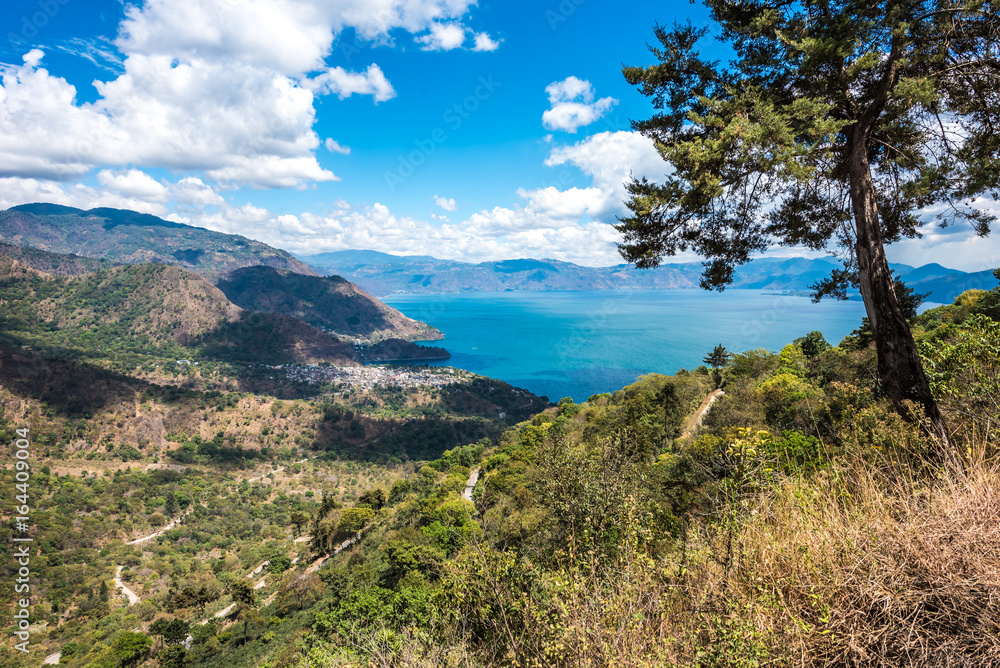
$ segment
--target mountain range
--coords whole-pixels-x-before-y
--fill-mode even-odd
[[[195,275],[220,294],[214,295],[240,311],[287,316],[293,320],[269,318],[269,325],[278,328],[271,333],[284,336],[296,331],[308,340],[314,339],[314,329],[333,337],[369,346],[392,340],[391,348],[403,358],[426,358],[430,353],[407,342],[444,338],[442,333],[424,323],[410,319],[339,276],[323,276],[285,251],[236,235],[223,234],[132,211],[105,208],[85,210],[53,204],[39,203],[22,205],[0,212],[0,254],[45,275],[79,276],[136,264],[173,265],[186,274]],[[315,341],[306,347],[317,351],[326,345]],[[176,272],[159,273],[158,277],[174,280]],[[447,353],[435,348],[432,357],[439,358]]]
[[[208,276],[244,267],[263,265],[310,275],[317,274],[285,251],[236,235],[225,234],[162,219],[152,215],[126,210],[99,208],[87,210],[47,203],[33,203],[16,206],[0,212],[0,241],[63,254],[71,253],[85,257],[106,259],[116,264],[134,264],[144,262],[156,262],[176,265]]]
[[[698,289],[703,265],[697,262],[665,264],[655,269],[640,270],[628,265],[589,267],[552,259],[517,259],[472,263],[421,256],[400,256],[368,250],[348,250],[296,257],[287,252],[244,237],[211,231],[132,211],[104,208],[86,210],[48,203],[32,203],[0,212],[0,252],[53,275],[74,275],[123,265],[148,262],[173,265],[203,275],[235,305],[248,311],[289,315],[336,337],[371,345],[388,340],[416,341],[441,339],[443,334],[424,323],[413,320],[375,298],[397,294],[522,291],[658,289]],[[836,258],[762,258],[736,269],[732,288],[764,289],[804,293],[840,265]],[[990,270],[969,273],[934,264],[917,267],[893,263],[892,268],[905,283],[932,302],[947,303],[969,288],[992,288],[998,283]]]
[[[310,255],[300,255],[300,259],[321,273],[339,275],[375,295],[472,292],[588,290],[657,289],[698,289],[703,268],[700,262],[665,264],[655,269],[641,270],[628,265],[594,268],[551,259],[524,259],[484,262],[476,264],[421,256],[400,256],[370,251],[349,250]],[[842,266],[835,258],[760,258],[737,269],[731,288],[808,292],[813,284],[829,276],[831,270]],[[970,273],[930,264],[918,267],[902,264],[890,264],[891,268],[910,287],[923,294],[928,294],[927,301],[942,303],[950,302],[967,289],[996,287],[997,281],[990,270]]]

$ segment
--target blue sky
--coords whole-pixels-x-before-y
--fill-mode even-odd
[[[145,0],[131,5],[112,0],[8,0],[2,12],[0,126],[0,207],[32,201],[130,208],[217,230],[242,234],[299,253],[358,248],[476,261],[514,257],[551,257],[592,265],[618,264],[612,221],[623,212],[623,181],[631,174],[661,177],[665,166],[646,139],[631,132],[628,120],[651,115],[650,102],[622,80],[621,64],[649,64],[653,24],[687,20],[704,26],[708,15],[700,5],[683,2],[612,3],[605,0],[474,2],[467,0]],[[998,247],[951,230],[893,250],[893,260],[918,264],[937,259],[947,246],[950,266],[979,270],[997,264]]]

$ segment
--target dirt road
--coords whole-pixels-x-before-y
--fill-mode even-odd
[[[718,389],[709,394],[702,402],[698,409],[687,420],[684,427],[681,438],[685,439],[689,438],[703,421],[704,416],[715,401],[724,394],[724,390]]]

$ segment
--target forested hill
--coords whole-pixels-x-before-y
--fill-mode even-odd
[[[257,266],[234,270],[219,278],[216,284],[232,302],[248,310],[280,313],[295,316],[316,327],[341,337],[358,338],[373,342],[392,338],[407,340],[432,340],[444,338],[440,331],[422,322],[411,319],[361,290],[358,286],[338,276],[324,277],[308,276],[267,266]]]
[[[293,362],[326,362],[349,365],[359,363],[354,347],[291,316],[271,313],[263,314],[246,311],[235,305],[202,276],[176,267],[152,263],[120,266],[74,277],[52,276],[35,270],[20,260],[0,255],[0,291],[4,304],[0,320],[3,344],[47,351],[55,355],[91,359],[110,359],[129,366],[154,358],[183,358],[238,362],[288,363]]]
[[[343,276],[375,295],[470,292],[647,289],[698,289],[703,268],[700,262],[665,264],[656,269],[638,270],[628,265],[605,267],[587,267],[556,260],[518,259],[474,264],[422,256],[399,256],[376,252],[350,250],[299,257],[324,273]],[[829,276],[831,270],[841,266],[834,258],[762,258],[736,269],[732,288],[798,291],[809,291],[812,285]],[[892,269],[916,292],[929,294],[928,302],[948,303],[967,289],[990,289],[998,284],[990,270],[970,273],[931,264],[917,268],[902,264],[892,264]]]
[[[73,253],[86,257],[106,259],[118,264],[157,262],[176,265],[201,273],[217,273],[250,266],[263,265],[310,275],[317,275],[311,269],[285,251],[236,235],[225,234],[165,220],[152,215],[110,208],[84,210],[52,204],[34,203],[12,207],[0,213],[0,241],[60,253]]]
[[[617,392],[553,404],[499,381],[432,369],[422,386],[287,384],[298,396],[208,390],[190,366],[155,380],[110,372],[95,359],[66,359],[81,341],[106,357],[141,344],[146,327],[184,302],[204,324],[234,311],[205,280],[175,267],[133,264],[71,278],[45,275],[10,257],[0,263],[5,337],[22,336],[13,326],[35,313],[37,338],[0,346],[0,438],[16,443],[19,429],[30,427],[32,515],[32,590],[37,596],[30,657],[0,643],[0,667],[27,668],[50,656],[68,668],[424,666],[533,666],[992,665],[1000,616],[1000,528],[995,427],[1000,399],[1000,289],[967,291],[955,303],[926,311],[910,323],[952,434],[951,462],[921,430],[895,412],[878,389],[876,351],[862,328],[832,348],[817,331],[774,352],[761,349],[708,356],[707,367],[646,376]],[[12,447],[0,461],[0,478],[15,490],[16,461]],[[717,398],[700,423],[689,416],[708,396]],[[0,571],[14,579],[19,564],[8,559]],[[197,332],[177,332],[175,341],[198,341]],[[11,609],[15,592],[8,589],[0,604]]]

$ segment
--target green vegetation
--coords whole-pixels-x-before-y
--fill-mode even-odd
[[[66,254],[54,253],[24,246],[0,243],[0,255],[16,260],[40,272],[57,275],[77,275],[107,269],[113,265],[110,261],[84,257],[72,254]]]
[[[76,275],[108,269],[117,264],[133,264],[137,258],[160,265],[174,265],[200,274],[216,284],[234,304],[249,311],[291,316],[336,337],[376,342],[391,338],[414,340],[440,339],[443,335],[432,327],[404,316],[340,277],[318,277],[313,270],[284,251],[241,237],[170,222],[148,214],[104,208],[87,211],[50,204],[27,204],[0,212],[0,240],[20,244],[0,243],[0,253],[38,271],[59,275]],[[244,347],[252,342],[238,335],[222,341],[225,346]],[[42,251],[26,246],[39,245],[56,252]],[[303,330],[294,332],[301,338],[309,338]]]
[[[720,368],[724,367],[732,357],[732,354],[728,352],[722,344],[718,344],[703,360],[704,363],[712,368],[714,373],[716,385],[720,385],[721,379],[719,372]]]
[[[29,423],[38,460],[32,472],[35,656],[0,655],[3,666],[37,665],[38,657],[60,649],[64,666],[313,667],[343,666],[822,665],[898,665],[944,661],[988,665],[992,630],[1000,626],[997,494],[995,425],[1000,407],[1000,326],[984,312],[997,300],[998,290],[971,292],[912,321],[933,388],[952,429],[955,456],[943,461],[933,440],[894,411],[877,381],[875,350],[851,337],[834,347],[815,331],[779,350],[706,351],[717,368],[647,376],[616,392],[554,405],[495,380],[481,378],[436,389],[387,387],[285,400],[256,393],[211,390],[162,385],[101,369],[88,361],[43,358],[22,349],[0,351],[0,438],[13,439],[16,427]],[[718,384],[724,391],[696,428],[690,416]],[[116,574],[140,601],[128,606],[115,583]],[[461,497],[474,468],[480,476],[470,502]],[[15,469],[8,455],[0,484],[13,486]],[[13,577],[14,563],[4,563],[0,577]]]
[[[0,259],[0,441],[10,443],[30,429],[30,483],[23,495],[0,496],[0,512],[12,518],[30,504],[32,656],[0,646],[0,667],[23,668],[58,650],[65,667],[332,668],[342,666],[688,666],[692,667],[986,665],[995,663],[1000,615],[1000,462],[996,432],[1000,403],[1000,289],[963,292],[954,303],[915,315],[920,297],[898,282],[894,290],[915,337],[929,385],[951,431],[947,449],[921,421],[921,405],[896,405],[882,380],[870,322],[834,346],[813,331],[779,350],[706,350],[705,366],[670,376],[650,374],[615,392],[555,404],[497,380],[440,372],[430,386],[358,386],[288,381],[271,364],[246,367],[245,360],[286,361],[317,354],[321,340],[290,316],[240,312],[199,276],[157,264],[94,269],[84,260],[26,251]],[[23,467],[8,448],[0,456],[0,488],[15,491]],[[11,615],[17,594],[9,587],[0,591],[0,606]],[[147,218],[111,218],[112,227],[152,225]],[[19,564],[0,561],[0,578],[14,582]],[[0,525],[0,539],[11,545],[19,529]],[[55,206],[38,215],[77,215]]]
[[[694,437],[678,439],[680,420],[712,385],[706,374],[649,377],[612,395],[598,395],[581,405],[565,400],[505,434],[496,448],[482,444],[456,449],[392,486],[385,509],[364,514],[365,539],[318,574],[326,589],[305,639],[287,665],[506,665],[533,666],[627,665],[749,666],[754,665],[925,665],[952,659],[966,665],[989,665],[990,633],[1000,622],[1000,609],[990,603],[1000,541],[992,499],[996,491],[996,443],[969,412],[945,400],[949,393],[972,400],[980,416],[995,421],[998,415],[1000,352],[996,322],[973,317],[941,339],[926,337],[921,342],[940,399],[964,456],[943,464],[923,431],[900,418],[874,385],[875,350],[831,347],[815,332],[777,352],[750,351],[734,356],[722,370],[725,392]],[[463,482],[478,458],[482,477],[472,506],[460,499]],[[663,397],[672,397],[684,410],[665,412]]]
[[[242,313],[200,277],[175,267],[152,264],[121,266],[73,276],[44,276],[20,260],[0,257],[3,333],[0,337],[0,437],[11,443],[22,426],[30,429],[33,461],[30,493],[32,536],[40,552],[32,557],[32,642],[36,652],[62,651],[62,663],[70,666],[227,665],[261,654],[250,641],[261,622],[269,648],[278,646],[308,624],[304,612],[288,624],[260,616],[265,605],[282,617],[319,600],[312,578],[299,583],[304,565],[314,556],[304,532],[332,509],[358,503],[333,525],[339,539],[351,536],[383,509],[396,482],[417,469],[414,459],[435,459],[446,449],[485,438],[488,446],[510,422],[524,419],[549,405],[547,401],[488,378],[431,387],[349,389],[277,379],[270,367],[241,365],[244,360],[291,361],[303,347],[315,356],[320,333],[285,315]],[[16,464],[9,452],[0,459],[0,479],[13,490]],[[115,580],[117,574],[140,601],[127,606]],[[0,665],[23,666],[22,656],[0,649]],[[60,257],[26,252],[19,257],[56,264]],[[12,609],[15,593],[9,588],[0,598],[3,608]],[[15,577],[17,563],[9,560],[0,569],[5,577]],[[0,502],[6,516],[14,511],[14,497]],[[5,524],[0,533],[9,543],[15,528]]]
[[[851,287],[863,295],[878,356],[878,373],[882,388],[902,415],[910,416],[908,401],[920,405],[934,434],[947,446],[948,433],[925,374],[886,260],[884,245],[920,235],[918,213],[937,203],[936,220],[943,226],[962,221],[986,237],[996,216],[971,202],[993,195],[997,181],[998,106],[993,103],[997,79],[994,54],[1000,42],[996,27],[1000,15],[991,4],[976,1],[956,2],[775,3],[766,1],[705,0],[715,26],[654,27],[658,44],[650,49],[657,62],[650,67],[624,67],[624,78],[651,99],[656,114],[632,125],[652,140],[671,169],[663,184],[634,179],[628,186],[630,214],[615,227],[623,234],[622,256],[644,268],[657,266],[663,257],[691,249],[706,259],[702,287],[720,289],[732,283],[735,268],[772,245],[840,248],[846,263],[814,287],[816,296],[845,297]],[[701,52],[702,39],[715,30],[732,54],[724,61],[709,61]],[[962,141],[955,141],[949,127],[959,128]]]
[[[108,361],[124,371],[155,360],[288,363],[310,361],[352,363],[356,356],[350,346],[288,316],[241,311],[218,293],[205,279],[175,267],[156,264],[129,265],[73,277],[45,278],[0,255],[0,288],[8,300],[0,320],[7,345],[26,346],[55,356]]]

